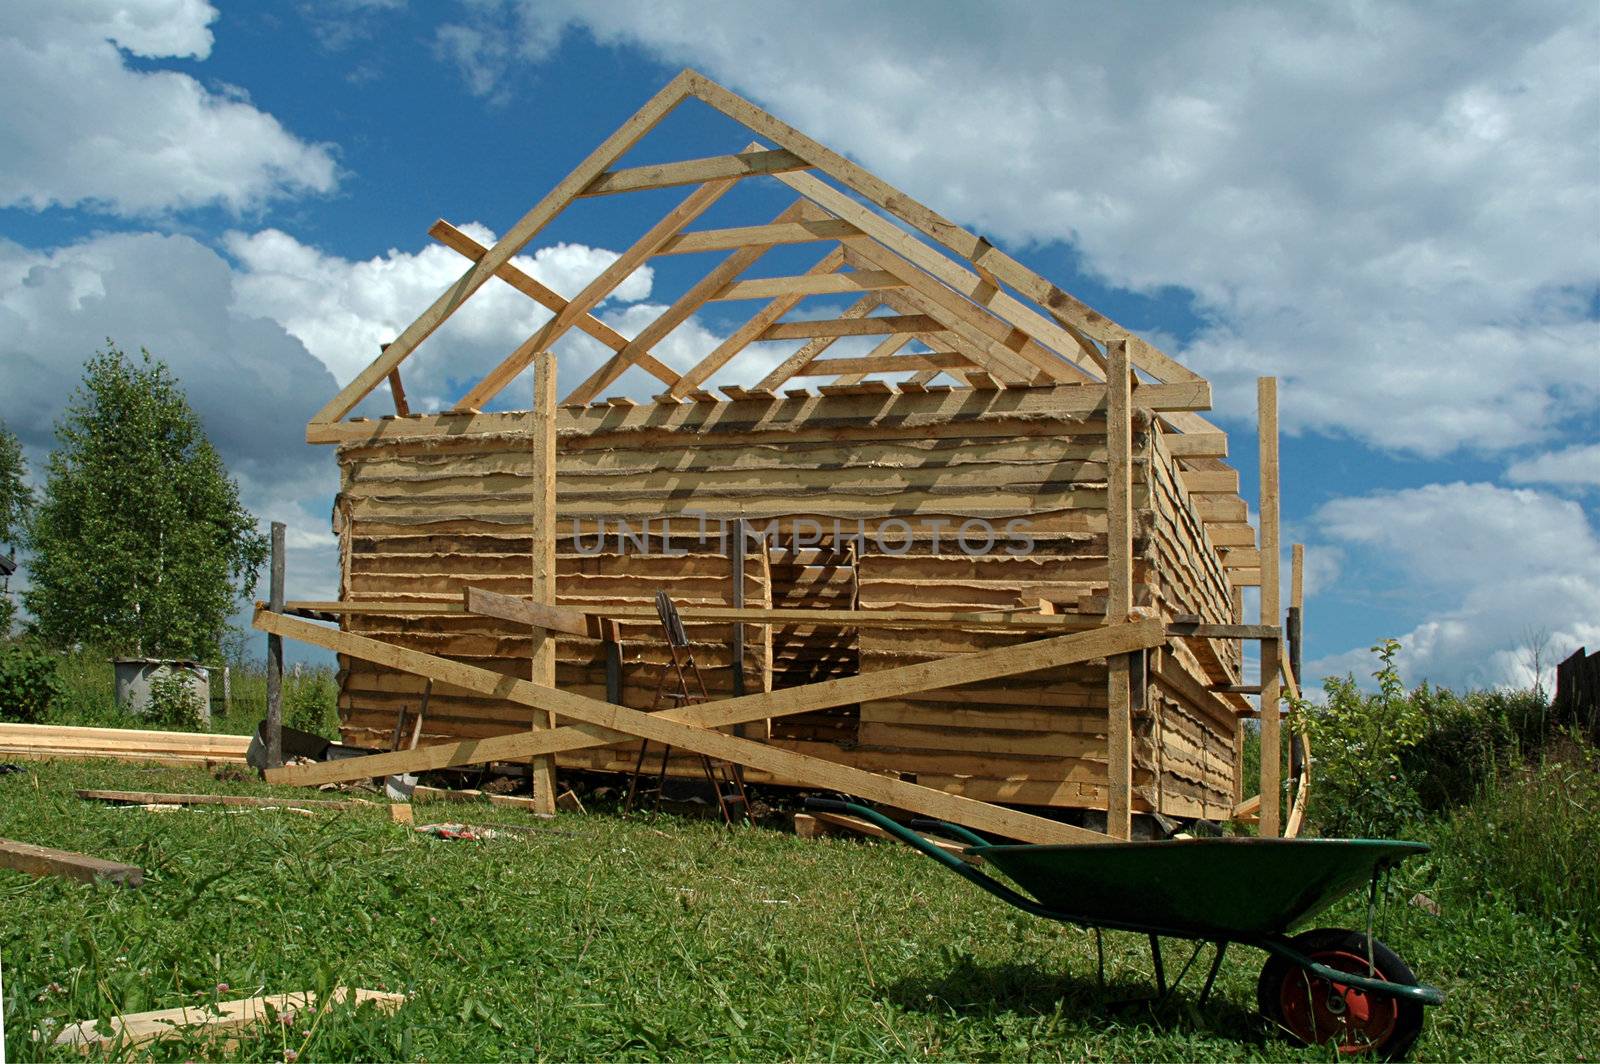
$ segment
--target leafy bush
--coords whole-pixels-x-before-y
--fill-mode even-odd
[[[61,685],[54,656],[41,650],[14,644],[0,648],[0,720],[28,723],[37,722],[47,714],[53,702],[61,694]]]
[[[1425,685],[1411,696],[1419,702],[1428,730],[1422,739],[1401,756],[1405,771],[1414,784],[1421,807],[1430,812],[1444,811],[1475,801],[1496,779],[1520,765],[1526,753],[1543,748],[1548,708],[1540,691],[1474,691],[1460,697],[1445,689],[1429,689]]]
[[[1361,692],[1352,676],[1327,678],[1323,683],[1328,702],[1319,708],[1302,701],[1294,705],[1292,726],[1309,735],[1314,760],[1311,817],[1324,834],[1337,837],[1382,837],[1415,819],[1421,812],[1416,790],[1403,755],[1428,734],[1424,708],[1433,697],[1426,685],[1414,696],[1408,696],[1392,661],[1401,645],[1391,638],[1371,648],[1383,664],[1374,674],[1380,688],[1374,695]]]
[[[173,670],[160,673],[150,683],[149,697],[145,715],[147,720],[158,727],[176,730],[196,730],[201,726],[202,710],[200,697],[193,685],[191,676],[187,672]]]
[[[337,738],[338,728],[335,687],[325,670],[318,669],[302,676],[296,682],[285,677],[284,724],[296,729],[321,735],[325,738]]]

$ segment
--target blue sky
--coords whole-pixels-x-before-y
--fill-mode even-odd
[[[1281,377],[1285,539],[1308,544],[1308,675],[1367,669],[1366,647],[1386,635],[1403,639],[1406,677],[1457,685],[1525,682],[1528,634],[1548,633],[1548,659],[1600,637],[1600,13],[1593,4],[1459,5],[804,5],[359,0],[211,5],[198,0],[19,1],[0,14],[0,414],[38,463],[83,359],[106,338],[162,356],[180,374],[256,512],[291,524],[291,596],[333,597],[337,565],[326,514],[336,481],[332,451],[301,443],[305,419],[460,272],[462,262],[425,235],[435,217],[501,232],[682,66],[695,66],[962,223],[1209,377],[1253,505],[1255,376]],[[406,365],[413,399],[447,399],[538,327],[544,313],[514,292],[489,290]],[[570,295],[659,216],[682,192],[613,198],[560,217],[526,250],[526,268]],[[630,155],[628,163],[729,153],[751,139],[742,129],[697,103],[680,109]],[[600,311],[627,334],[676,296],[700,262],[659,258]],[[734,327],[733,307],[697,315],[657,353],[681,366]],[[749,181],[700,224],[775,212],[789,201],[771,181]],[[561,353],[564,382],[585,376],[598,351],[578,336]],[[764,260],[762,273],[793,272],[812,250]]]

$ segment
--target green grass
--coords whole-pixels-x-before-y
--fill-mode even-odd
[[[1151,963],[1141,938],[1108,934],[1108,989],[1097,988],[1092,935],[1027,916],[988,897],[904,848],[672,819],[569,814],[544,823],[495,806],[417,806],[425,817],[532,826],[536,833],[475,843],[435,841],[391,823],[381,810],[301,816],[207,808],[157,814],[77,800],[73,787],[275,793],[261,784],[220,782],[198,771],[85,763],[40,765],[0,779],[0,835],[141,864],[149,874],[137,891],[0,872],[0,938],[9,1054],[19,1061],[40,1056],[25,1032],[90,1017],[172,1006],[223,996],[353,985],[414,994],[394,1017],[338,1010],[317,1025],[253,1035],[224,1055],[242,1059],[419,1059],[1229,1059],[1324,1060],[1328,1054],[1280,1042],[1254,1014],[1254,982],[1264,956],[1238,947],[1230,953],[1211,1004],[1195,1007],[1196,980],[1164,1007],[1117,1003],[1149,990]],[[1593,936],[1579,925],[1526,916],[1513,896],[1483,892],[1450,848],[1439,849],[1395,878],[1397,899],[1426,891],[1441,911],[1394,903],[1383,938],[1451,999],[1433,1011],[1417,1053],[1428,1059],[1593,1059],[1600,994]],[[218,1055],[217,1050],[178,1042],[157,1048],[160,1059]],[[1360,927],[1361,909],[1354,901],[1324,919]],[[1188,951],[1175,943],[1167,955],[1173,968]]]

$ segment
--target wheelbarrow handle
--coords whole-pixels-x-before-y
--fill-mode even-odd
[[[969,865],[956,856],[934,845],[921,835],[872,808],[854,803],[828,799],[808,797],[803,803],[806,808],[841,813],[867,820],[890,835],[1000,899],[1031,914],[1054,920],[1064,919],[1062,915],[1015,891]],[[978,838],[978,845],[988,844]]]
[[[918,818],[911,821],[911,826],[914,830],[924,833],[937,833],[956,838],[973,846],[988,846],[990,842],[963,826],[938,820]]]

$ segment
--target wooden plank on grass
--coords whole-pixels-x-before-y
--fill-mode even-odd
[[[188,1037],[199,1033],[235,1031],[267,1021],[273,1016],[317,1009],[317,998],[314,992],[307,991],[254,997],[210,1004],[185,1006],[111,1017],[103,1034],[97,1020],[88,1020],[68,1025],[50,1041],[55,1045],[73,1045],[87,1051],[95,1047],[108,1047],[119,1041],[124,1049],[171,1037]],[[381,1011],[393,1012],[406,1001],[405,995],[358,988],[350,989],[340,987],[331,994],[332,1003],[369,1002]]]
[[[69,851],[55,849],[7,839],[0,839],[0,868],[18,871],[37,876],[55,875],[84,882],[104,880],[129,887],[137,887],[143,882],[143,870],[136,866],[111,861]]]
[[[277,632],[359,658],[522,704],[547,709],[583,723],[571,729],[596,741],[581,745],[609,745],[641,738],[736,763],[809,786],[850,794],[1029,843],[1105,842],[1101,834],[733,736],[708,728],[767,716],[806,687],[722,701],[721,706],[741,702],[753,716],[733,718],[715,702],[651,714],[536,685],[465,664],[259,610],[253,623],[261,630]],[[1080,660],[1162,644],[1165,636],[1157,620],[1111,626],[1101,630],[829,682],[837,687],[859,680],[872,698],[874,688],[896,687],[882,677],[915,669],[955,671],[947,685],[974,681],[967,666],[975,659],[1015,653],[1002,674],[1034,671],[1060,663],[1062,655]],[[554,732],[518,735],[454,744],[455,765],[546,751],[566,728]],[[381,754],[343,762],[345,772],[358,765],[361,775],[410,770],[387,767],[398,760],[417,759],[428,750],[398,754]],[[897,685],[903,693],[925,690],[931,686],[925,675]],[[310,782],[288,767],[272,776],[274,782]],[[703,727],[682,722],[684,714],[692,714]]]
[[[370,809],[379,807],[377,803],[360,800],[317,800],[230,795],[174,793],[131,791],[80,789],[75,791],[77,798],[125,804],[212,805],[235,807],[315,807],[327,809]]]

